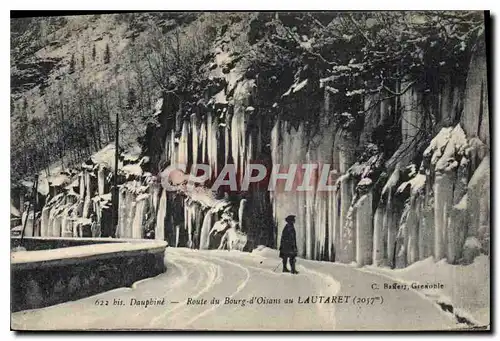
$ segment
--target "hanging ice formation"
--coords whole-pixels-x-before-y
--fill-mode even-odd
[[[248,77],[233,60],[238,57],[219,47],[214,53],[214,63],[201,90],[187,100],[165,93],[154,111],[160,127],[150,130],[143,149],[133,155],[120,154],[119,202],[117,227],[112,226],[111,197],[113,182],[114,146],[110,145],[97,153],[73,176],[71,185],[50,184],[51,194],[41,212],[40,235],[45,236],[81,236],[87,233],[94,212],[106,236],[122,238],[154,238],[167,240],[170,245],[206,249],[218,247],[225,234],[210,232],[215,224],[223,219],[235,228],[237,243],[243,242],[248,251],[261,244],[277,248],[286,215],[295,214],[299,256],[311,259],[401,267],[430,256],[453,263],[469,262],[480,252],[489,252],[490,205],[489,194],[490,187],[489,130],[485,62],[480,52],[473,56],[463,88],[457,86],[445,76],[437,95],[438,100],[430,108],[420,102],[426,91],[413,84],[400,84],[400,88],[409,88],[398,100],[397,106],[406,110],[396,110],[395,103],[378,98],[366,95],[362,100],[364,109],[371,108],[357,131],[333,119],[336,102],[332,81],[325,78],[314,91],[324,91],[321,107],[307,107],[313,79],[299,79],[283,94],[281,103],[266,103],[255,78]],[[235,164],[240,177],[252,162],[264,163],[269,170],[272,164],[291,165],[316,164],[317,170],[313,172],[316,181],[323,166],[335,191],[319,191],[316,182],[309,191],[269,191],[251,186],[248,191],[212,192],[205,185],[189,190],[181,183],[175,192],[162,188],[160,175],[167,165],[177,163],[190,167],[199,164],[208,164],[212,171],[210,183],[227,162]],[[389,151],[383,149],[372,140],[378,129],[391,120],[399,123],[400,145]],[[317,118],[316,127],[297,117],[297,102],[306,104],[301,110],[310,110]],[[424,112],[433,111],[438,120],[433,122],[426,121]],[[435,126],[439,127],[432,138],[421,134]],[[343,121],[352,122],[350,114],[344,112]]]

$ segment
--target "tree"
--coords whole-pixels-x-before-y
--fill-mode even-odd
[[[213,23],[208,20],[192,23],[187,29],[176,28],[165,35],[159,28],[154,28],[150,38],[146,43],[144,47],[145,52],[144,54],[148,67],[149,75],[157,84],[161,89],[171,91],[174,89],[180,90],[186,87],[190,83],[192,83],[197,75],[196,71],[198,64],[206,54],[207,50],[212,43],[216,33],[213,29]]]
[[[104,64],[108,64],[110,61],[110,51],[109,44],[106,44],[104,55],[103,62],[104,60]]]
[[[82,69],[85,69],[85,55],[86,54],[82,53],[82,58],[81,63]]]
[[[95,43],[92,48],[92,60],[95,61],[96,55],[96,48]]]
[[[441,76],[452,74],[464,78],[472,46],[484,29],[482,13],[466,12],[396,12],[343,12],[319,14],[305,13],[259,14],[260,25],[255,25],[256,47],[249,58],[261,75],[263,69],[281,81],[280,87],[270,83],[269,88],[287,90],[292,83],[308,79],[314,84],[318,84],[338,100],[331,114],[343,127],[357,131],[361,122],[383,102],[390,104],[394,119],[384,124],[388,130],[400,124],[401,113],[406,109],[401,104],[401,97],[416,85],[427,90],[420,101],[431,101],[431,96],[437,96]],[[424,124],[432,127],[433,118],[430,113],[425,113]],[[279,100],[282,93],[277,91],[275,101]],[[263,76],[260,83],[267,82]],[[370,103],[363,102],[370,97]]]
[[[137,99],[137,97],[134,88],[130,87],[128,91],[127,98],[127,104],[126,108],[129,109],[133,108],[135,106]]]
[[[75,69],[75,58],[74,54],[72,54],[70,62],[69,71],[70,74],[74,73]]]

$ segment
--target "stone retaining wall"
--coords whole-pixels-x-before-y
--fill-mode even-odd
[[[44,238],[24,238],[22,245],[27,249],[39,251],[20,251],[11,253],[11,312],[15,311],[40,308],[93,295],[116,288],[131,286],[134,282],[163,273],[166,269],[164,261],[164,254],[167,243],[162,241],[138,240],[133,241],[101,238],[102,239]],[[12,245],[17,246],[20,241],[13,238]]]

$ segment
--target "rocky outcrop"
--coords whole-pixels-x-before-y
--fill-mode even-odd
[[[439,68],[421,84],[401,81],[393,87],[399,92],[390,98],[355,91],[348,93],[363,115],[346,112],[338,114],[344,99],[337,96],[338,79],[324,78],[305,68],[284,86],[271,76],[250,68],[245,58],[231,48],[229,30],[215,45],[199,72],[204,76],[183,93],[164,92],[155,109],[154,118],[141,142],[141,150],[132,157],[122,153],[119,168],[119,203],[117,228],[109,222],[113,165],[101,155],[115,154],[113,149],[101,151],[78,175],[76,185],[49,200],[42,213],[42,232],[54,235],[68,230],[68,214],[85,220],[95,211],[106,235],[124,238],[155,238],[167,240],[170,245],[206,249],[218,247],[229,229],[238,248],[250,250],[260,244],[276,247],[287,215],[296,214],[297,243],[299,256],[311,259],[402,267],[427,257],[446,258],[450,263],[469,262],[478,252],[489,253],[490,202],[489,197],[489,120],[484,43],[480,42],[474,47],[469,66],[461,75]],[[284,171],[293,165],[310,174],[311,183],[293,183],[290,191],[279,187],[271,191],[256,184],[244,189],[238,186],[252,164],[261,164],[269,171],[273,165],[281,165]],[[211,173],[204,185],[189,189],[189,181],[183,178],[175,184],[163,173],[167,165],[185,165],[186,171],[202,164],[209,165]],[[214,193],[208,189],[226,164],[235,164],[237,188],[223,187]],[[334,190],[325,190],[318,185],[327,182]],[[269,95],[267,86],[272,83],[275,94]],[[166,190],[166,185],[176,185],[174,190]]]

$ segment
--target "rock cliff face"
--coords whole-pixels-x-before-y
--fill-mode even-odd
[[[249,251],[261,243],[277,248],[286,215],[295,214],[299,256],[311,259],[402,267],[430,256],[453,263],[468,263],[479,253],[489,253],[490,205],[489,117],[484,38],[478,39],[463,75],[441,72],[438,78],[425,84],[411,83],[396,84],[400,97],[387,99],[368,94],[355,94],[365,115],[354,118],[347,113],[335,117],[341,99],[335,94],[336,80],[305,75],[283,88],[276,86],[279,96],[269,96],[268,89],[274,75],[250,70],[246,59],[229,45],[234,31],[229,30],[218,38],[207,62],[199,68],[204,80],[193,84],[189,92],[178,95],[165,90],[154,112],[156,123],[148,126],[146,135],[141,139],[141,150],[134,155],[125,152],[120,155],[118,223],[116,229],[112,226],[111,197],[114,147],[110,145],[98,153],[72,178],[73,182],[52,195],[42,211],[40,234],[53,236],[74,234],[74,225],[85,226],[92,212],[96,212],[103,235],[124,238],[154,238],[167,240],[170,245],[205,249],[218,247],[229,226],[236,232],[230,244]],[[203,186],[189,192],[181,182],[176,191],[166,191],[162,171],[169,165],[181,163],[190,167],[206,163],[216,175],[228,164],[234,164],[239,173],[249,169],[256,162],[271,170],[271,165],[314,164],[313,178],[317,180],[324,172],[336,190],[324,191],[314,183],[309,191],[271,191],[252,185],[246,190],[212,192]],[[237,39],[252,40],[249,35]],[[210,233],[213,228],[222,233]]]

